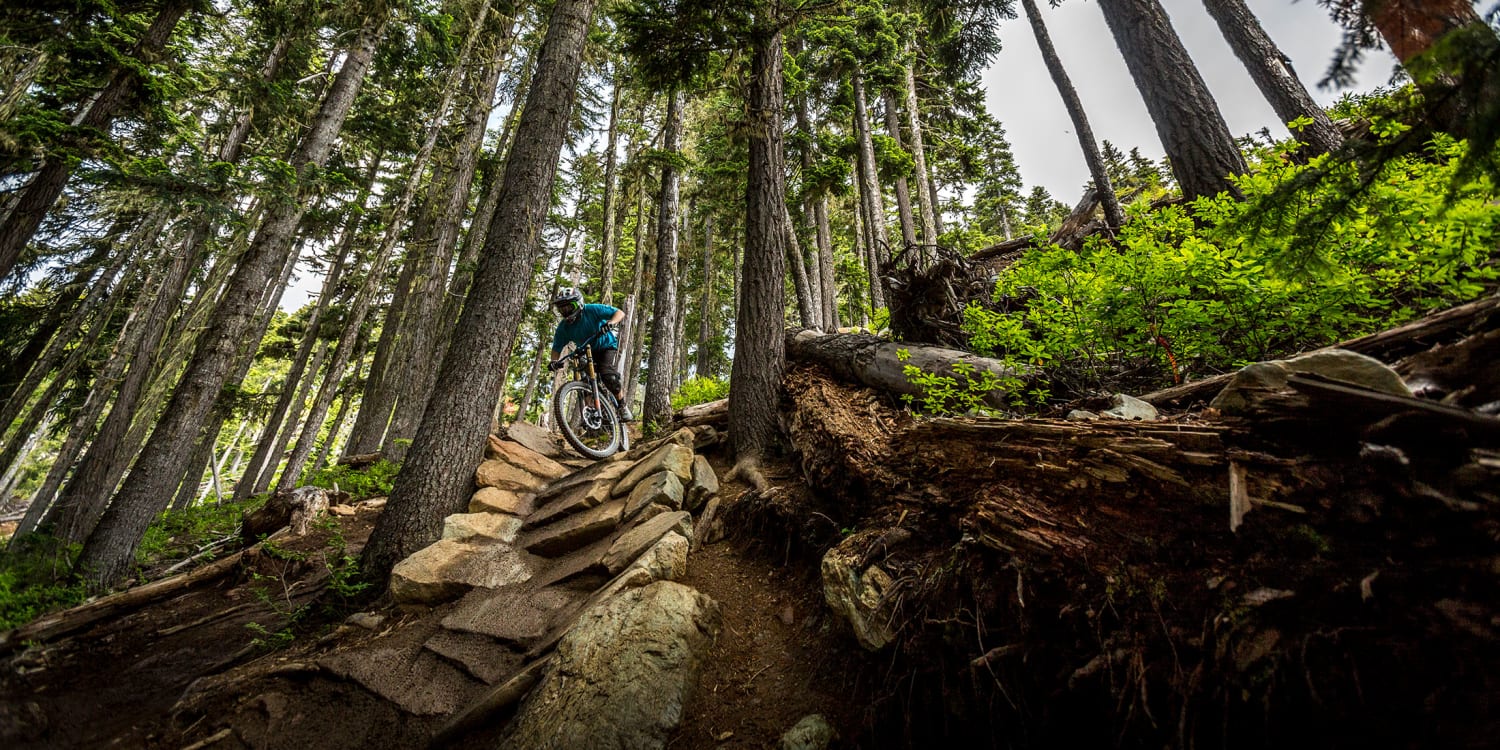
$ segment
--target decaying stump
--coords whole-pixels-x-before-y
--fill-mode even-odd
[[[292,536],[302,536],[307,534],[312,523],[318,515],[327,511],[332,493],[322,488],[306,486],[287,492],[276,492],[269,497],[265,505],[244,515],[240,534],[248,545],[284,527],[290,527]]]
[[[1435,491],[1380,452],[1361,451],[1361,440],[1388,415],[1365,408],[1369,423],[1357,429],[1350,422],[1293,445],[1249,419],[1228,423],[917,419],[886,408],[879,398],[818,368],[795,367],[787,375],[788,427],[813,497],[775,506],[781,524],[825,529],[823,550],[853,530],[850,540],[887,539],[898,528],[903,543],[865,550],[861,558],[888,574],[896,635],[891,674],[908,674],[912,682],[891,690],[900,704],[871,708],[908,735],[990,742],[999,736],[1039,746],[1479,746],[1498,735],[1493,705],[1500,695],[1500,578],[1492,567],[1500,555],[1500,505],[1481,486],[1450,483]],[[1471,436],[1456,446],[1467,464],[1489,472],[1500,460]],[[1321,392],[1303,397],[1333,403]]]

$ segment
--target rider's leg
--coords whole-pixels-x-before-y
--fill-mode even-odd
[[[594,349],[595,366],[601,382],[610,390],[625,413],[622,417],[629,420],[629,409],[625,403],[622,380],[618,367],[619,353],[617,349]]]

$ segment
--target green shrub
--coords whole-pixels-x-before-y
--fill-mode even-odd
[[[727,397],[729,388],[728,380],[721,380],[710,377],[694,377],[683,382],[679,389],[672,395],[671,406],[674,411],[680,410],[688,407],[721,399]]]
[[[1430,143],[1426,153],[1394,159],[1381,168],[1366,191],[1352,198],[1326,182],[1288,192],[1310,168],[1357,169],[1319,159],[1301,166],[1272,149],[1256,173],[1236,179],[1245,201],[1224,195],[1150,213],[1134,206],[1114,245],[1096,238],[1074,253],[1051,245],[1028,253],[1000,274],[994,293],[999,311],[971,304],[963,324],[974,350],[1083,376],[1082,388],[1096,385],[1114,371],[1145,371],[1157,382],[1227,369],[1372,332],[1420,316],[1431,309],[1479,297],[1496,279],[1500,215],[1495,186],[1483,177],[1456,188],[1450,184],[1466,146],[1446,138]],[[1312,253],[1293,244],[1291,226],[1324,206],[1340,199],[1350,204],[1341,218],[1328,224]]]
[[[372,497],[388,495],[400,465],[382,459],[362,469],[354,469],[345,465],[336,465],[323,469],[310,477],[306,484],[332,490],[336,486],[356,500]]]
[[[157,518],[147,530],[137,548],[136,563],[138,567],[148,567],[161,561],[185,558],[209,543],[238,534],[243,514],[264,505],[265,496],[259,496],[243,503],[203,504],[179,511],[170,510]]]

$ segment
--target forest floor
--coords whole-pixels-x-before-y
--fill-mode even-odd
[[[326,596],[324,557],[332,529],[327,527],[246,561],[242,573],[134,611],[38,649],[26,650],[0,677],[0,744],[15,749],[123,747],[181,748],[195,735],[194,712],[173,715],[179,699],[198,682],[236,668],[246,691],[237,698],[264,702],[267,714],[281,710],[263,695],[256,678],[349,646],[351,627],[339,624],[345,612],[313,612],[311,606],[293,622],[289,614]],[[768,747],[804,715],[821,712],[846,738],[857,738],[862,717],[857,695],[868,687],[870,669],[840,621],[826,609],[816,567],[792,565],[768,544],[753,544],[742,538],[704,546],[691,555],[686,582],[720,603],[722,629],[712,648],[682,724],[668,745],[683,750]],[[388,723],[389,711],[361,712],[379,702],[358,700],[357,692],[313,682],[290,703],[342,703],[325,732]],[[367,508],[354,516],[334,517],[349,554],[358,554],[379,513]],[[370,746],[411,747],[432,728],[433,720],[422,718],[389,732]],[[740,483],[725,482],[720,493],[731,500],[747,488]],[[373,612],[394,620],[409,616],[387,606]],[[792,467],[772,471],[773,482],[791,479]],[[235,707],[226,703],[211,708],[228,713]]]

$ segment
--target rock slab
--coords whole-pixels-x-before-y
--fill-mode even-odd
[[[531,493],[490,487],[481,487],[471,498],[468,508],[469,513],[485,512],[504,513],[524,517],[532,511],[535,496]]]
[[[693,460],[691,480],[686,488],[685,509],[691,511],[696,511],[706,503],[709,498],[719,494],[719,481],[716,473],[706,458],[701,455],[696,455]]]
[[[604,556],[602,562],[610,574],[615,574],[627,567],[649,549],[666,534],[674,531],[687,538],[693,534],[691,515],[684,510],[657,515],[626,531],[616,539]]]
[[[507,544],[473,544],[452,539],[442,539],[399,562],[392,570],[389,589],[393,600],[403,604],[432,604],[451,600],[476,587],[496,587],[523,582],[531,577],[532,572],[526,561]]]
[[[662,471],[671,471],[684,483],[692,480],[692,464],[694,456],[692,449],[675,442],[668,442],[634,464],[614,486],[612,495],[621,496],[631,491],[639,482],[652,475]]]
[[[665,580],[618,594],[585,611],[557,645],[555,666],[521,706],[500,744],[505,747],[641,750],[661,748],[683,719],[684,707],[719,625],[718,603],[691,588]]]

